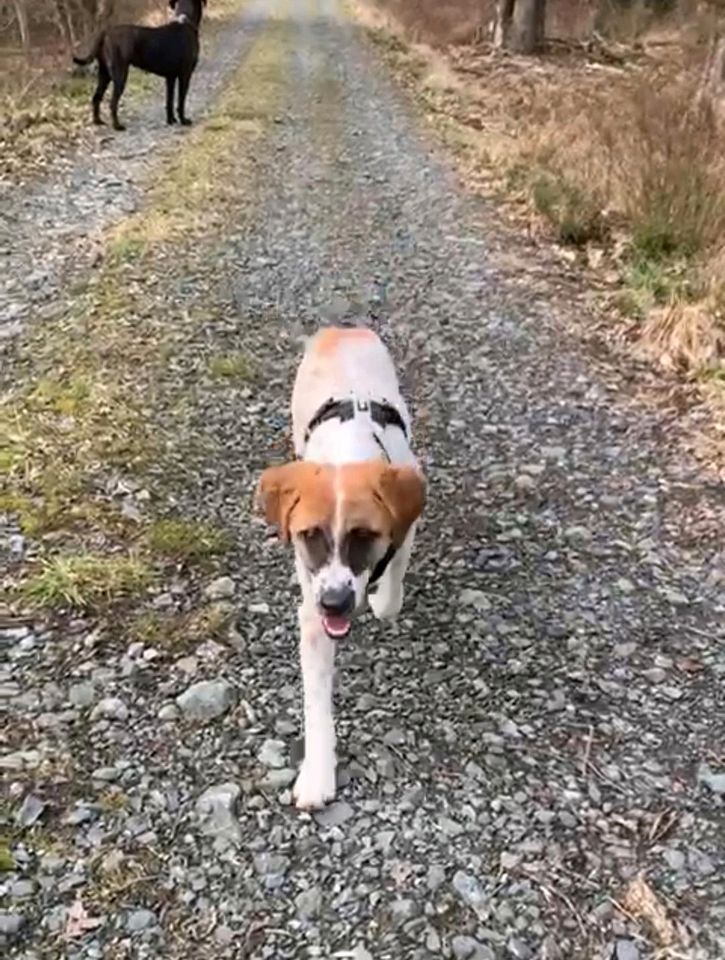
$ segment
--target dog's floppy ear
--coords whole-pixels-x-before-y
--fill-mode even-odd
[[[178,0],[169,0],[169,6],[172,10],[173,9],[176,7],[177,1]]]
[[[379,482],[379,495],[393,520],[392,540],[395,546],[400,547],[411,525],[421,514],[425,503],[426,489],[424,478],[418,470],[410,466],[388,467],[382,472]]]
[[[262,473],[257,490],[256,499],[258,507],[264,514],[268,523],[277,526],[282,540],[288,542],[291,535],[290,529],[292,513],[306,494],[303,506],[306,512],[323,513],[325,508],[323,473],[325,469],[322,465],[303,461],[293,461],[283,465],[268,468]]]

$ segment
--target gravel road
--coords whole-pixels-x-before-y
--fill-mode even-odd
[[[283,6],[285,99],[259,144],[253,213],[228,224],[183,283],[162,276],[171,258],[159,252],[157,290],[169,316],[195,296],[209,314],[178,370],[194,384],[194,406],[184,424],[215,453],[187,457],[178,467],[176,502],[190,516],[211,518],[235,532],[236,546],[199,588],[201,600],[233,601],[239,617],[227,640],[205,639],[179,655],[143,642],[99,643],[97,624],[88,617],[8,627],[2,695],[22,738],[2,760],[16,867],[3,874],[1,928],[14,958],[202,957],[511,960],[715,960],[725,955],[725,574],[723,488],[682,451],[666,414],[635,401],[632,369],[589,356],[565,303],[554,304],[502,278],[489,253],[501,245],[494,211],[465,196],[363,37],[333,0],[290,0]],[[341,786],[338,801],[315,817],[296,813],[289,790],[300,755],[301,696],[296,659],[296,599],[291,560],[248,512],[257,472],[279,457],[292,379],[303,336],[323,322],[364,321],[382,333],[395,355],[417,426],[415,444],[431,486],[400,622],[385,629],[365,619],[340,647],[337,704]],[[114,139],[101,158],[79,157],[57,182],[30,187],[11,201],[22,217],[20,249],[11,251],[10,299],[20,320],[33,314],[33,287],[17,257],[61,264],[62,231],[120,216],[129,202],[143,203],[142,167],[161,138],[182,149],[183,134],[161,132],[155,115],[135,118],[127,139]],[[242,346],[254,354],[263,377],[248,389],[222,391],[194,372],[207,351]],[[262,32],[278,3],[257,0],[223,43],[227,65],[245,48],[245,22]],[[72,759],[72,782],[50,786],[43,765],[49,756]],[[225,67],[207,65],[193,86],[195,102],[222,82]],[[179,573],[156,604],[183,605],[185,580]],[[97,179],[86,210],[74,185],[91,175]],[[39,217],[52,194],[52,231]],[[122,149],[144,157],[121,168]]]

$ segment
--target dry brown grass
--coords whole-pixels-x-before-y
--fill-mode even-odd
[[[362,20],[383,43],[393,62],[399,65],[457,157],[467,178],[481,193],[501,199],[511,215],[525,221],[530,233],[582,251],[583,262],[601,264],[601,273],[622,278],[616,302],[635,327],[635,339],[666,366],[708,376],[725,368],[723,304],[725,297],[725,130],[715,111],[697,97],[716,24],[712,11],[698,12],[680,5],[667,20],[654,22],[644,4],[617,16],[614,7],[596,24],[608,39],[584,45],[576,37],[586,28],[588,4],[552,4],[548,36],[560,37],[542,57],[519,58],[496,51],[486,42],[463,44],[426,12],[431,4],[400,0],[374,2],[361,0]],[[440,7],[437,15],[452,18],[455,7],[463,24],[471,19],[475,5],[463,0]]]

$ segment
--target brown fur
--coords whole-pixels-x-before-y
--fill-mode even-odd
[[[296,534],[314,527],[332,528],[335,520],[338,489],[340,497],[340,517],[343,531],[360,527],[385,536],[397,547],[402,543],[411,525],[422,512],[425,498],[425,483],[419,472],[410,466],[393,467],[378,461],[368,461],[335,467],[303,461],[298,461],[265,470],[259,483],[258,500],[268,522],[277,526],[284,541]]]

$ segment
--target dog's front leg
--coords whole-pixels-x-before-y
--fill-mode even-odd
[[[311,603],[303,601],[299,611],[300,629],[300,655],[304,693],[305,741],[304,759],[294,789],[295,805],[300,809],[312,809],[321,807],[334,798],[336,783],[335,731],[332,710],[332,692],[334,669],[334,641],[327,636],[316,610]]]
[[[369,604],[377,620],[392,620],[397,617],[402,607],[404,596],[404,580],[413,547],[416,525],[414,524],[410,529],[403,543],[396,553],[388,568],[377,585],[369,595]]]

